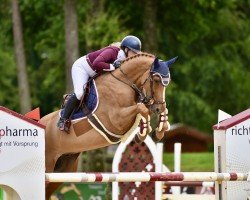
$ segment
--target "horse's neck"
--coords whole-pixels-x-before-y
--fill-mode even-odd
[[[121,68],[131,81],[132,81],[138,85],[141,84],[141,79],[146,72],[150,70],[151,65],[153,61],[153,59],[152,57],[148,57],[142,56],[140,57],[134,58],[125,62],[121,67]],[[122,74],[121,76],[123,76]]]

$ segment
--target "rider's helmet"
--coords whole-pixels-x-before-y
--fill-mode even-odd
[[[141,51],[141,43],[140,39],[134,36],[130,35],[128,36],[127,36],[124,38],[123,39],[121,42],[121,47],[124,51],[125,47],[126,47],[136,53],[139,53],[137,52]]]

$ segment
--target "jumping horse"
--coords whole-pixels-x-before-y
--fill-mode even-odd
[[[159,117],[159,124],[155,131],[155,137],[159,140],[163,138],[164,134],[170,127],[167,116],[168,112],[166,107],[165,98],[165,86],[170,82],[170,77],[169,66],[175,62],[176,58],[166,61],[161,61],[153,55],[145,53],[140,53],[124,60],[119,68],[112,72],[108,72],[96,78],[95,82],[98,93],[99,100],[99,105],[93,114],[81,120],[73,121],[68,134],[59,130],[56,125],[59,118],[59,111],[56,111],[43,117],[39,122],[46,126],[45,135],[46,147],[45,152],[46,164],[46,172],[75,172],[77,168],[78,157],[80,152],[91,150],[108,146],[126,139],[135,129],[139,124],[140,130],[137,134],[137,140],[143,141],[147,134],[151,133],[150,118],[151,114],[156,113]],[[46,183],[46,199],[49,199],[51,195],[60,184],[56,183]]]

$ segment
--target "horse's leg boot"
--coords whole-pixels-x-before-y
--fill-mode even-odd
[[[75,94],[71,96],[67,102],[65,106],[65,109],[63,115],[59,120],[57,124],[57,125],[61,131],[64,131],[69,132],[70,126],[71,124],[69,119],[74,110],[79,103],[81,101],[77,99],[75,95]]]

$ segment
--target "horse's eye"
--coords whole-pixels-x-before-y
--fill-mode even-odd
[[[158,84],[162,82],[158,79],[155,79],[154,82]]]

